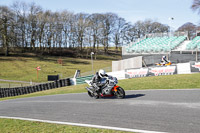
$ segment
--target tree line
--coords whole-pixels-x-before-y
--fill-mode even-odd
[[[0,46],[3,50],[5,56],[9,55],[9,48],[20,48],[26,51],[26,49],[31,49],[33,52],[38,49],[43,52],[45,51],[50,52],[56,49],[69,48],[74,48],[80,51],[84,50],[86,47],[94,50],[103,47],[104,51],[108,52],[108,46],[114,46],[117,48],[122,45],[127,44],[139,38],[143,37],[147,33],[169,32],[169,26],[165,25],[153,20],[149,19],[142,21],[138,21],[133,24],[127,21],[123,18],[114,13],[95,13],[91,14],[83,13],[74,13],[70,11],[65,10],[58,12],[54,12],[50,10],[45,10],[40,6],[34,3],[15,2],[10,6],[0,6]]]

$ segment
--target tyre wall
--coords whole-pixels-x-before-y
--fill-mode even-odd
[[[71,84],[70,80],[68,77],[67,79],[55,80],[57,81],[47,83],[39,84],[32,86],[21,87],[9,88],[0,88],[0,98],[15,96],[27,94],[41,91],[52,89],[58,88],[66,86],[70,86]]]

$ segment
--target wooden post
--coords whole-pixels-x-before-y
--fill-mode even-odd
[[[38,74],[39,72],[38,71],[42,69],[38,66],[36,69],[37,71],[37,80],[38,78]]]

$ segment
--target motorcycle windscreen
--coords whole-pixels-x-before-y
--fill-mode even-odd
[[[107,78],[103,78],[100,80],[100,84],[105,84],[107,80]]]

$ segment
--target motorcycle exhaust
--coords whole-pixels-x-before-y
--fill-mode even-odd
[[[90,93],[94,93],[90,88],[86,87],[86,88]]]

